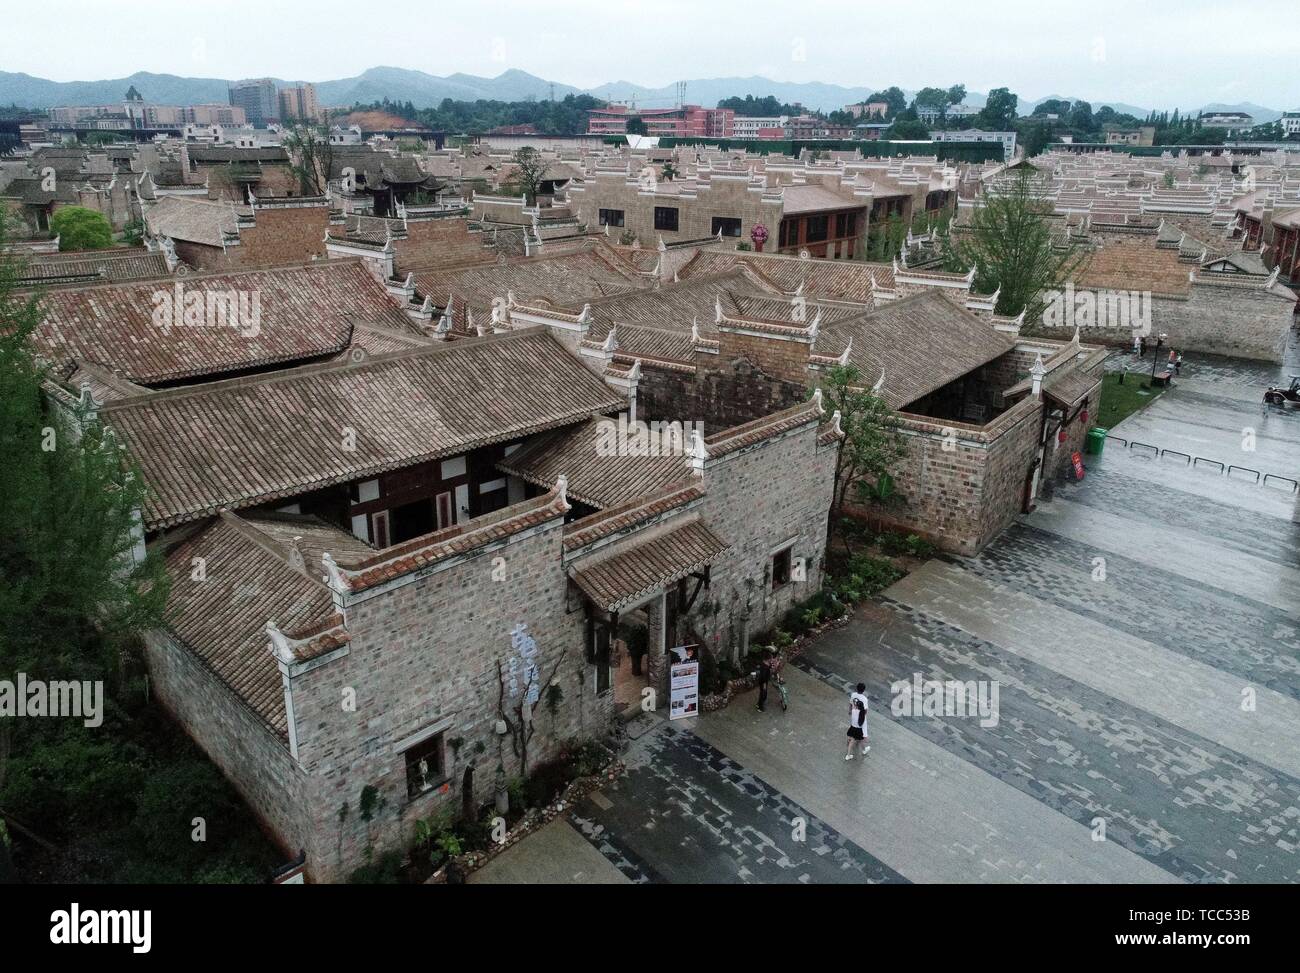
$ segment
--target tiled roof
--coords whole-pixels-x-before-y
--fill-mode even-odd
[[[634,541],[617,552],[594,562],[583,562],[569,570],[573,580],[592,601],[603,610],[612,612],[637,603],[668,585],[701,570],[724,554],[730,547],[698,519],[692,519],[680,526]]]
[[[864,303],[872,302],[872,281],[873,276],[877,288],[888,290],[894,287],[892,265],[851,260],[804,260],[789,256],[734,252],[728,253],[700,250],[678,273],[684,279],[703,274],[716,274],[740,264],[759,274],[782,292],[789,294],[802,287],[805,297]]]
[[[532,258],[489,264],[476,264],[450,269],[413,269],[419,294],[429,296],[441,306],[452,296],[456,331],[466,332],[465,309],[473,307],[476,324],[486,325],[494,299],[504,299],[512,292],[517,301],[526,304],[545,302],[555,307],[563,307],[648,286],[651,282],[595,252],[585,251],[558,256]]]
[[[817,340],[815,351],[820,355],[837,358],[853,339],[848,361],[859,369],[864,386],[873,386],[884,372],[881,394],[890,407],[898,410],[1011,350],[1016,341],[1010,335],[996,330],[989,320],[980,318],[936,291],[928,290],[885,304],[862,315],[826,324]]]
[[[48,286],[73,283],[114,282],[169,276],[169,272],[164,255],[159,251],[149,251],[141,248],[121,249],[123,250],[81,251],[42,255],[34,255],[26,259],[20,269],[20,284]]]
[[[357,261],[320,261],[301,266],[243,272],[195,275],[165,280],[55,289],[42,297],[44,321],[33,337],[40,351],[54,361],[87,360],[120,371],[125,378],[146,385],[327,356],[348,346],[354,321],[377,322],[399,331],[410,331],[410,321],[388,296],[382,285]],[[201,292],[214,295],[245,294],[245,308],[258,314],[249,322],[240,317],[236,326],[218,324],[178,324],[166,329],[154,322],[155,312],[165,307],[164,296],[174,307],[177,287],[183,295]]]
[[[241,378],[109,403],[101,413],[142,468],[150,493],[143,516],[149,530],[177,524],[226,508],[248,507],[513,440],[624,407],[626,401],[569,354],[541,328],[446,343],[426,349]]]
[[[574,552],[605,538],[640,526],[680,508],[684,508],[700,501],[704,495],[704,484],[698,476],[686,476],[679,482],[649,494],[594,513],[566,525],[563,544],[566,553]]]
[[[679,448],[675,455],[653,456],[621,455],[603,455],[601,423],[609,423],[617,431],[618,421],[609,419],[594,419],[589,422],[544,434],[527,446],[498,462],[498,468],[540,485],[554,484],[561,475],[567,477],[568,497],[598,508],[606,508],[639,498],[683,479],[690,472],[686,458]]]
[[[288,634],[324,625],[332,617],[333,603],[329,589],[319,580],[320,568],[310,568],[311,576],[294,569],[280,550],[275,536],[259,532],[256,525],[231,515],[219,516],[167,552],[165,560],[171,581],[168,597],[166,623],[168,630],[254,711],[264,724],[284,741],[288,737],[281,676],[269,647],[266,624],[271,621]],[[195,578],[196,562],[204,566],[200,581]]]
[[[249,207],[238,207],[228,201],[214,201],[188,196],[165,196],[145,210],[144,219],[149,232],[156,235],[213,247],[222,247],[224,238],[236,234],[237,216],[251,214]]]
[[[359,592],[429,566],[445,558],[468,553],[512,535],[562,518],[571,507],[557,484],[548,493],[457,525],[453,525],[373,553],[360,559],[338,559],[338,578],[351,592]]]
[[[1075,286],[1091,289],[1149,291],[1156,295],[1186,295],[1191,291],[1187,267],[1179,262],[1177,250],[1156,248],[1149,240],[1138,239],[1109,242],[1100,249],[1092,252],[1075,275]]]

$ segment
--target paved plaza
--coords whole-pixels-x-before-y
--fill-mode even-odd
[[[1111,444],[1080,481],[1066,483],[977,557],[934,559],[858,609],[849,624],[822,635],[788,671],[792,707],[758,712],[751,694],[696,720],[660,724],[629,743],[626,775],[573,808],[564,839],[532,837],[494,862],[494,881],[571,881],[578,872],[637,882],[889,883],[894,882],[1296,882],[1300,874],[1300,525],[1292,521],[1295,499],[1283,486],[1258,486]],[[1300,478],[1300,413],[1263,413],[1260,384],[1285,371],[1189,356],[1182,380],[1150,409],[1119,424],[1114,435],[1231,462],[1245,426],[1257,428],[1255,465],[1281,477]],[[996,718],[891,713],[891,684],[920,677],[998,686]],[[863,759],[843,760],[848,689],[859,680],[869,685],[871,752]],[[524,850],[549,841],[550,857]]]

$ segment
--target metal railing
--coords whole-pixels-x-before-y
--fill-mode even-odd
[[[1106,439],[1119,443],[1132,454],[1159,460],[1170,457],[1180,460],[1186,468],[1239,481],[1249,479],[1251,483],[1292,494],[1300,493],[1300,483],[1297,479],[1241,466],[1226,464],[1217,460],[1190,454],[1137,441],[1126,440],[1122,437],[1107,435]]]

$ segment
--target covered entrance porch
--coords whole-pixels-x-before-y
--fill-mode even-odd
[[[605,555],[595,554],[569,567],[570,588],[580,597],[585,617],[587,661],[596,668],[597,692],[614,691],[620,712],[630,713],[667,706],[671,650],[682,645],[683,620],[710,583],[711,566],[730,548],[699,519],[694,518],[684,523],[642,531]],[[619,640],[625,647],[616,660],[614,651]],[[640,655],[637,665],[633,661],[633,653]]]

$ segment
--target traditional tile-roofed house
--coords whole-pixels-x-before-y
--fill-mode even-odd
[[[358,261],[340,261],[241,273],[190,275],[184,277],[54,289],[42,298],[44,317],[33,338],[42,354],[54,362],[93,362],[108,368],[127,380],[144,385],[164,385],[321,359],[349,347],[357,324],[371,324],[419,337],[411,321]]]
[[[216,510],[289,503],[306,494],[461,455],[617,410],[626,400],[561,351],[547,334],[534,330],[333,364],[320,365],[110,402],[101,413],[138,463],[152,491],[143,516],[147,530],[156,530],[213,514]],[[182,440],[172,434],[177,428],[190,431]]]

